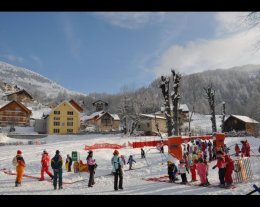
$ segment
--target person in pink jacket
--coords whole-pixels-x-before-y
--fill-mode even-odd
[[[201,182],[200,186],[206,186],[207,182],[207,167],[203,161],[203,159],[201,158],[198,159],[197,170],[198,174],[200,178]]]
[[[49,170],[50,158],[47,151],[45,150],[44,150],[42,155],[41,164],[42,165],[41,172],[41,176],[40,181],[43,181],[44,179],[44,172],[46,172],[51,178],[52,179],[53,179],[53,175]]]

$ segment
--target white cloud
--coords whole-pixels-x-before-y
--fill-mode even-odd
[[[16,56],[11,54],[6,54],[8,55],[3,55],[3,57],[11,61],[13,61],[21,63],[25,60],[21,57]]]
[[[148,24],[152,24],[154,23],[161,22],[164,18],[166,13],[164,12],[97,12],[94,14],[100,17],[107,22],[115,26],[128,29],[135,29],[140,28]]]
[[[75,57],[79,57],[81,52],[82,46],[82,40],[78,37],[76,36],[75,32],[71,23],[68,19],[64,18],[63,21],[63,27],[66,38],[68,42],[71,54]]]
[[[254,50],[256,40],[259,35],[258,31],[253,30],[240,32],[226,37],[213,40],[200,40],[192,41],[188,43],[184,46],[179,45],[175,45],[171,47],[164,53],[154,69],[155,73],[157,77],[163,74],[169,74],[170,68],[175,68],[182,73],[188,74],[202,71],[207,70],[219,68],[227,68],[241,65],[250,64],[260,64],[259,53],[255,53]]]
[[[217,35],[222,35],[228,33],[232,33],[244,30],[248,29],[247,28],[247,26],[244,21],[249,12],[219,12],[215,14],[215,20],[217,21],[216,30]]]

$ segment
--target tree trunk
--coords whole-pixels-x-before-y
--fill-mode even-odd
[[[164,104],[165,108],[165,112],[167,123],[167,130],[168,136],[172,136],[172,123],[170,107],[169,96],[169,79],[163,76],[161,76],[161,81],[160,88],[162,89],[162,93],[165,101]]]
[[[217,131],[216,123],[215,112],[215,90],[212,90],[212,86],[211,86],[206,89],[205,87],[204,89],[206,93],[210,108],[211,112],[211,116],[212,128],[212,133],[218,132]]]
[[[221,124],[222,133],[224,133],[224,128],[225,114],[225,102],[221,103],[223,104],[222,117],[222,126]]]

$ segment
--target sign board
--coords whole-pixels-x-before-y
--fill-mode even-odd
[[[78,152],[76,151],[72,151],[72,161],[78,161]]]

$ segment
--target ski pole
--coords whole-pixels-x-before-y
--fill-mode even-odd
[[[256,192],[260,193],[260,188],[258,187],[254,184],[253,187],[256,189],[252,191],[245,195],[250,195]]]

